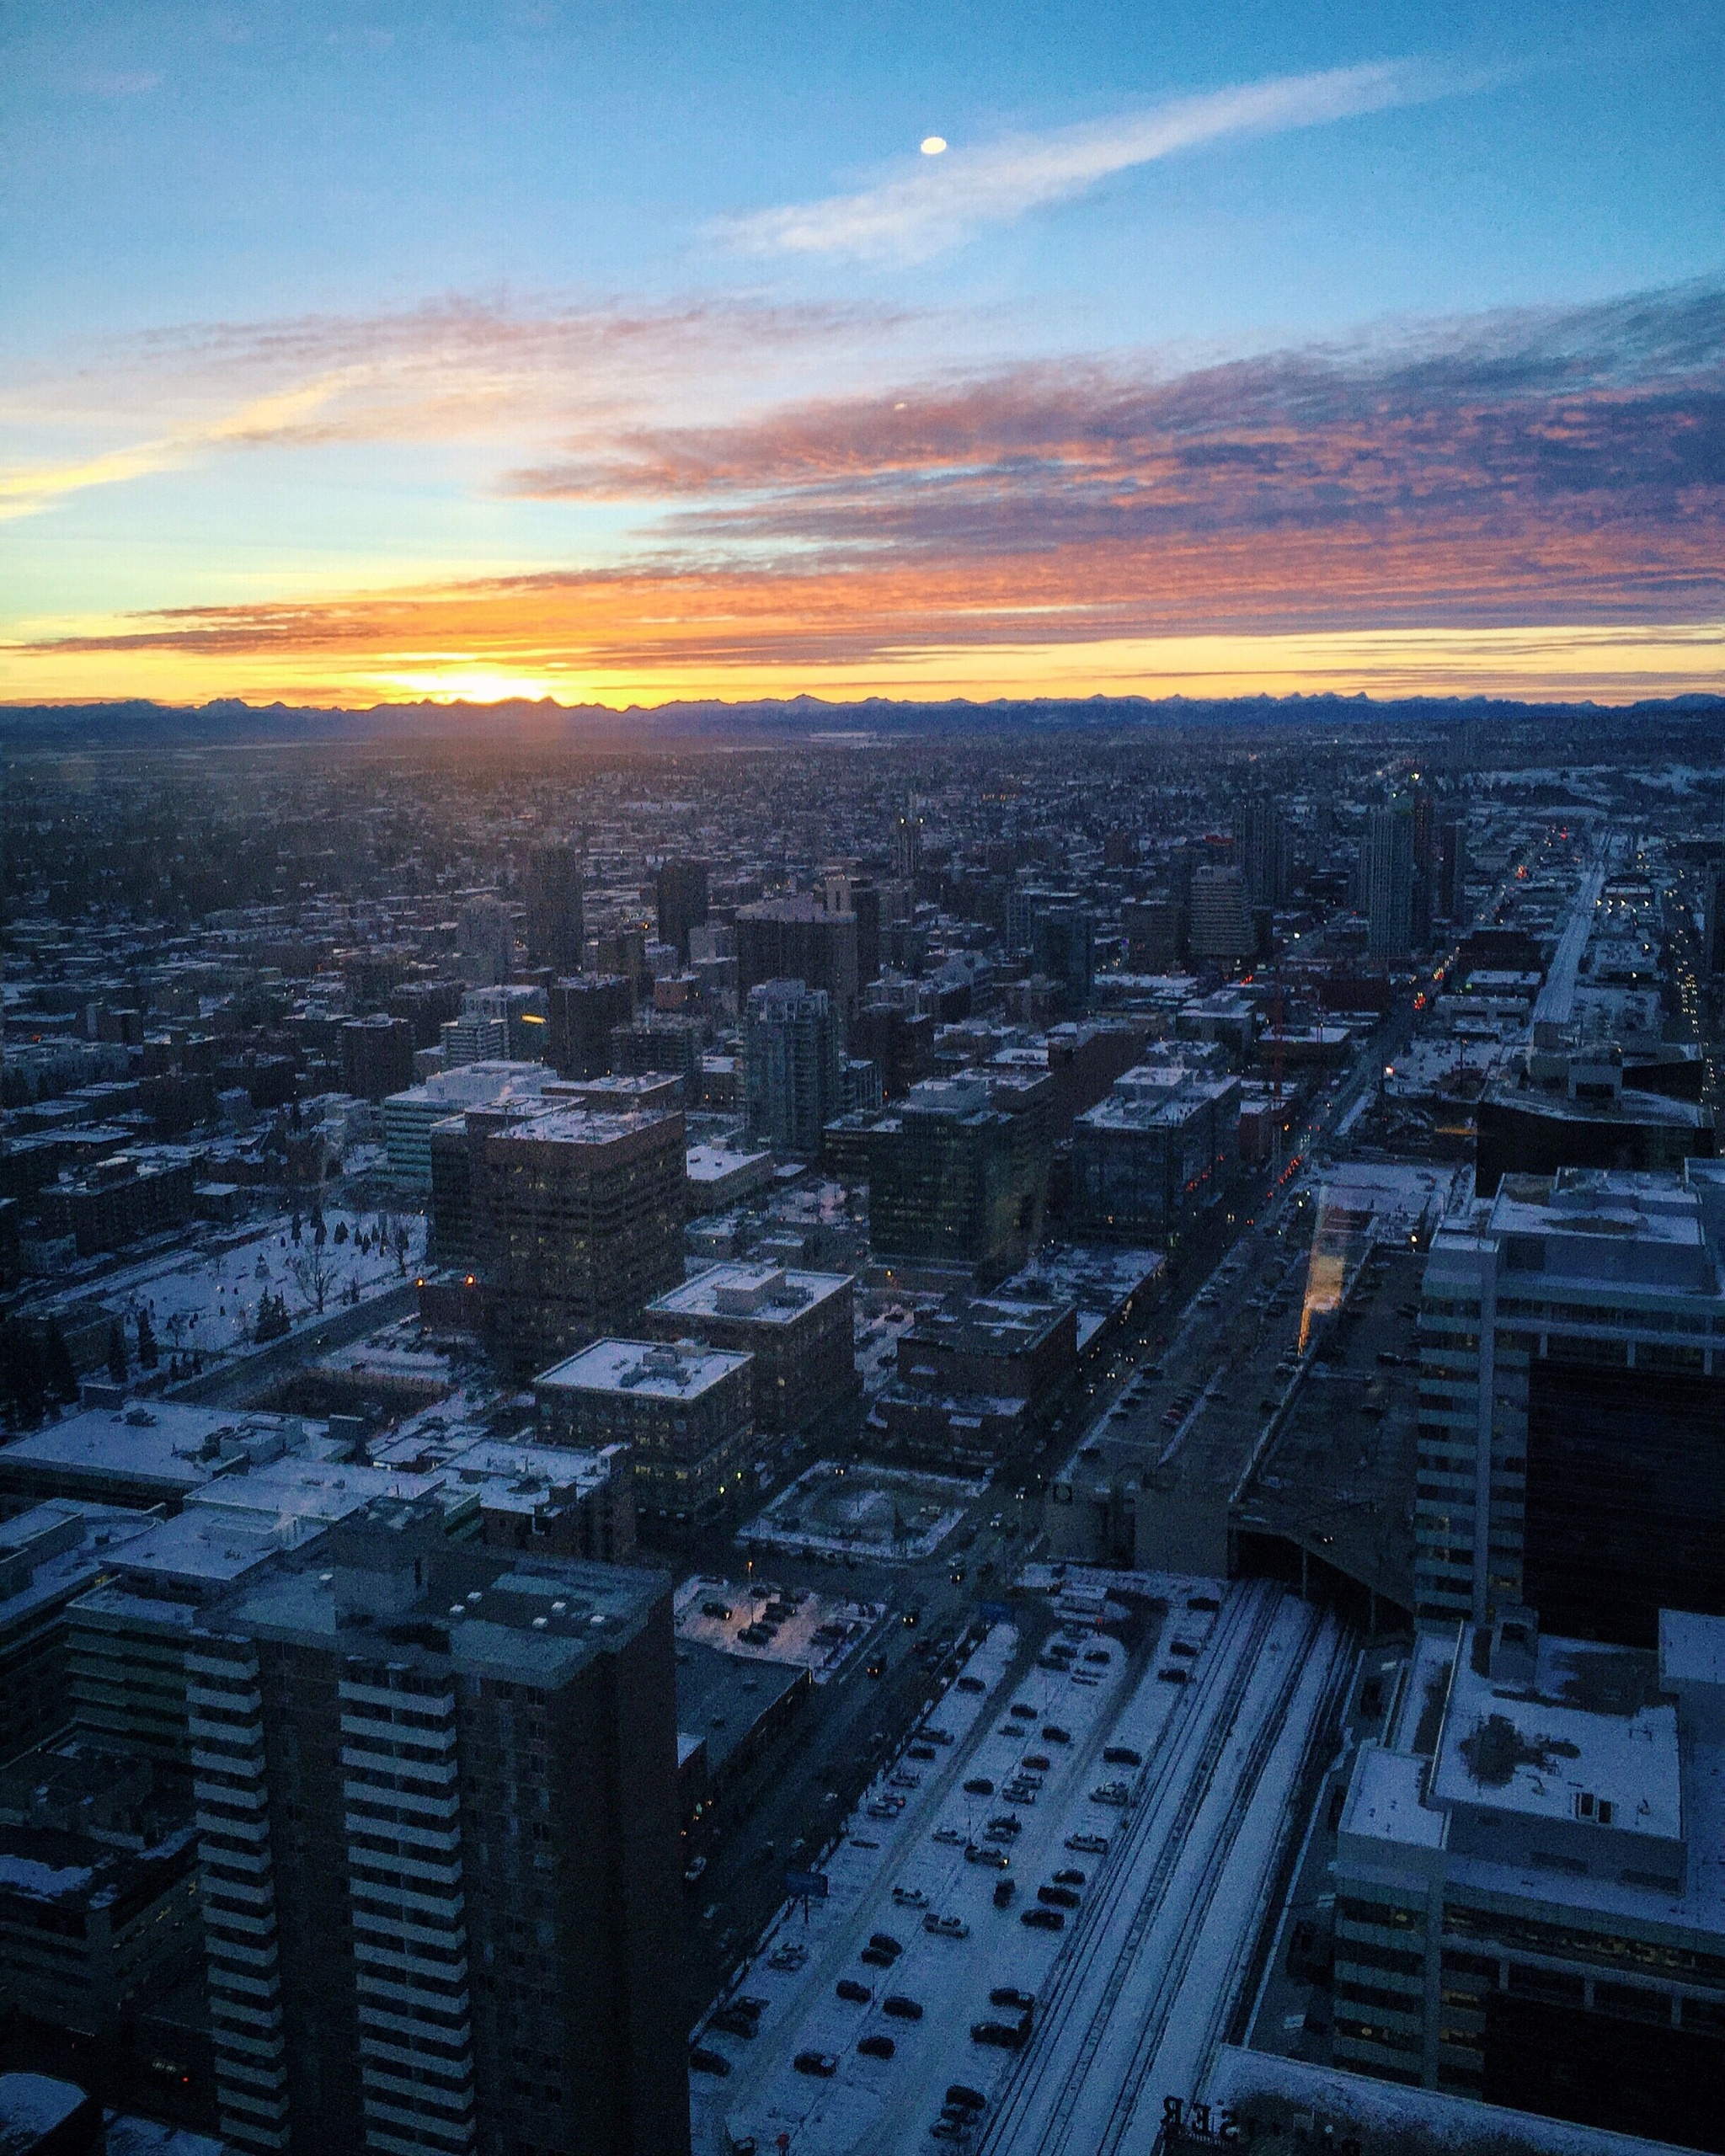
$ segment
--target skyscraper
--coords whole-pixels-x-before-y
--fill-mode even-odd
[[[749,993],[745,1024],[746,1097],[750,1134],[770,1143],[777,1151],[813,1156],[820,1152],[825,1123],[841,1113],[839,1035],[831,1000],[824,990],[809,989],[801,979],[780,979],[757,985]]]
[[[740,909],[737,917],[740,985],[744,995],[761,983],[796,979],[828,993],[841,1023],[847,1025],[856,1011],[858,994],[857,915],[852,911],[831,912],[810,896],[756,903]]]
[[[562,1077],[595,1078],[608,1068],[610,1036],[614,1027],[628,1025],[635,1011],[633,981],[621,974],[581,974],[554,981],[548,993],[548,1059]]]
[[[1467,824],[1465,815],[1451,814],[1439,823],[1437,836],[1438,852],[1435,895],[1435,916],[1455,926],[1466,926],[1466,905],[1465,886],[1468,871],[1467,851]]]
[[[1368,923],[1368,953],[1375,959],[1404,958],[1412,951],[1414,924],[1414,819],[1411,800],[1399,794],[1390,802],[1372,809],[1368,821],[1364,862],[1363,890]]]
[[[1262,794],[1249,801],[1245,814],[1244,862],[1250,904],[1277,907],[1287,905],[1291,891],[1293,867],[1292,834],[1276,803]]]
[[[708,863],[699,859],[668,857],[660,863],[656,879],[656,909],[660,940],[676,946],[685,965],[690,961],[690,931],[708,923],[709,911]]]
[[[449,1543],[435,1506],[387,1498],[206,1615],[188,1658],[211,2025],[223,2142],[238,2151],[310,2156],[363,2147],[400,2156],[598,2156],[688,2149],[686,2083],[675,1997],[664,1972],[678,1945],[676,1742],[670,1582],[655,1574]]]
[[[1228,965],[1254,955],[1255,939],[1247,905],[1245,879],[1239,868],[1205,864],[1196,867],[1192,878],[1188,936],[1189,952],[1194,963]]]
[[[526,879],[526,935],[530,964],[549,967],[561,975],[581,970],[585,936],[581,861],[575,849],[566,844],[554,843],[538,847],[531,857]]]

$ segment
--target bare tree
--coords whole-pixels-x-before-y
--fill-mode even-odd
[[[304,1299],[322,1316],[328,1294],[339,1278],[339,1268],[332,1255],[322,1243],[316,1243],[290,1257],[288,1270]]]

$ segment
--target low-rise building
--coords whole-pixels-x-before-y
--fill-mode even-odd
[[[474,1061],[438,1073],[421,1084],[389,1095],[382,1104],[389,1172],[399,1181],[430,1191],[432,1182],[430,1133],[434,1124],[467,1110],[501,1106],[505,1102],[537,1101],[551,1074],[543,1064],[505,1061]]]
[[[746,1489],[752,1429],[752,1358],[746,1353],[688,1348],[680,1344],[606,1337],[542,1373],[533,1380],[542,1433],[547,1443],[594,1449],[620,1442],[631,1446],[634,1465],[638,1514],[681,1528],[714,1518],[738,1502]]]

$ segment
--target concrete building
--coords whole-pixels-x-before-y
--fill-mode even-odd
[[[547,1058],[560,1076],[586,1078],[599,1076],[610,1067],[610,1039],[614,1028],[631,1023],[634,1009],[634,988],[630,978],[620,974],[580,973],[555,980],[548,991]]]
[[[1504,1177],[1495,1197],[1463,1206],[1434,1236],[1423,1287],[1415,1608],[1423,1619],[1486,1624],[1498,1608],[1531,1602],[1566,1632],[1648,1646],[1661,1606],[1725,1614],[1725,1483],[1718,1453],[1725,1416],[1725,1292],[1721,1273],[1725,1170],[1696,1161],[1680,1176],[1563,1170],[1550,1179]]]
[[[412,1026],[405,1019],[392,1017],[382,1012],[346,1021],[339,1029],[343,1089],[359,1098],[378,1102],[412,1084],[414,1047]]]
[[[585,931],[582,864],[578,850],[566,843],[551,843],[535,848],[529,860],[526,878],[526,935],[528,963],[536,968],[548,967],[558,975],[578,974],[583,963]]]
[[[996,1104],[996,1092],[980,1076],[927,1081],[913,1087],[895,1110],[875,1122],[867,1134],[870,1192],[870,1241],[877,1255],[914,1267],[964,1268],[996,1279],[1025,1257],[1039,1239],[1047,1169],[1046,1123],[1029,1113],[1015,1116]]]
[[[1095,920],[1091,910],[1084,905],[1049,905],[1035,910],[1031,924],[1032,968],[1055,983],[1060,991],[1065,1017],[1076,1019],[1089,1008],[1092,997],[1095,969]]]
[[[1470,1624],[1421,1634],[1381,1743],[1366,1742],[1357,1755],[1341,1820],[1335,1881],[1334,2060],[1347,2069],[1667,2141],[1717,2149],[1725,2061],[1725,1903],[1714,1854],[1722,1829],[1719,1777],[1725,1734],[1725,1626],[1717,1619],[1662,1612],[1656,1653],[1546,1636],[1532,1610],[1506,1604],[1491,1626]]]
[[[430,1134],[433,1125],[468,1109],[537,1102],[550,1074],[544,1064],[501,1060],[469,1063],[435,1075],[423,1083],[392,1094],[382,1102],[386,1149],[391,1175],[413,1187],[430,1191],[432,1182]]]
[[[779,1434],[794,1432],[853,1394],[858,1387],[853,1358],[853,1278],[847,1274],[792,1270],[777,1266],[735,1262],[713,1266],[646,1306],[640,1329],[651,1337],[672,1342],[687,1339],[752,1357],[752,1414],[757,1429]]]
[[[840,1031],[831,997],[824,990],[810,989],[801,979],[774,979],[755,985],[749,993],[745,1031],[745,1077],[750,1134],[781,1154],[819,1155],[825,1124],[846,1109],[840,1093]]]
[[[1367,950],[1371,958],[1382,960],[1406,958],[1413,947],[1414,921],[1415,841],[1413,803],[1407,797],[1400,795],[1370,812],[1362,862],[1362,890],[1368,925]]]
[[[736,917],[740,990],[745,997],[758,984],[795,979],[828,995],[839,1022],[846,1026],[856,1011],[858,997],[857,915],[852,910],[830,911],[812,896],[761,902],[740,908]]]
[[[1109,1097],[1075,1120],[1072,1139],[1072,1203],[1076,1225],[1081,1235],[1126,1241],[1146,1236],[1157,1241],[1174,1241],[1225,1195],[1237,1160],[1241,1084],[1236,1077],[1210,1075],[1171,1065],[1139,1066],[1118,1080]]]
[[[1262,794],[1248,802],[1244,813],[1243,862],[1249,902],[1255,905],[1286,906],[1291,895],[1294,863],[1292,831],[1277,802]]]
[[[604,1338],[540,1374],[533,1381],[542,1430],[547,1443],[593,1449],[620,1442],[630,1447],[634,1465],[638,1514],[678,1527],[706,1522],[736,1505],[746,1489],[752,1428],[752,1362],[749,1354],[638,1340]]]
[[[668,857],[660,863],[656,878],[656,915],[660,941],[676,947],[684,964],[690,963],[692,931],[707,925],[709,911],[708,863],[697,859]]]
[[[1476,1183],[1482,1197],[1494,1195],[1504,1174],[1549,1176],[1564,1167],[1680,1171],[1687,1158],[1712,1158],[1717,1150],[1713,1112],[1697,1100],[1677,1098],[1632,1082],[1642,1074],[1626,1063],[1621,1047],[1609,1042],[1530,1048],[1521,1067],[1491,1081],[1476,1107]],[[1658,1071],[1646,1074],[1658,1083]]]
[[[61,1731],[72,1717],[67,1688],[67,1609],[76,1600],[100,1585],[127,1548],[153,1531],[157,1523],[147,1515],[122,1508],[51,1499],[0,1524],[0,1763],[9,1759]]]
[[[459,910],[457,929],[458,947],[465,978],[478,985],[489,985],[508,981],[514,969],[514,934],[509,908],[493,893],[479,893],[465,899]]]
[[[315,1555],[240,1591],[205,1620],[191,1661],[207,1967],[222,2137],[231,2149],[312,2156],[355,2148],[483,2156],[626,2156],[689,2149],[682,2030],[665,1970],[676,1951],[678,1915],[676,1714],[670,1582],[655,1574],[449,1545],[435,1515],[387,1502],[336,1531]]]
[[[1194,869],[1188,917],[1188,946],[1194,967],[1217,967],[1226,970],[1254,953],[1255,942],[1244,875],[1237,867],[1204,863]]]
[[[491,1337],[509,1366],[523,1377],[604,1332],[632,1325],[643,1306],[682,1277],[682,1232],[686,1208],[682,1114],[554,1110],[480,1134],[470,1151],[473,1243]]]

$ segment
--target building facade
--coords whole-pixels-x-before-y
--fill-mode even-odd
[[[619,1443],[629,1445],[634,1466],[638,1517],[677,1529],[711,1520],[733,1508],[745,1492],[751,1444],[753,1369],[749,1354],[659,1342],[606,1338],[540,1374],[533,1382],[542,1433],[547,1443],[593,1449]]]
[[[748,997],[745,1037],[746,1099],[750,1134],[782,1154],[819,1155],[825,1124],[846,1109],[841,1090],[839,1026],[830,995],[798,979],[776,979],[755,985]]]
[[[756,1428],[781,1436],[800,1429],[858,1390],[853,1347],[854,1279],[847,1274],[792,1270],[772,1265],[735,1262],[715,1265],[648,1305],[640,1321],[644,1333],[670,1342],[686,1339],[753,1357],[752,1412]]]

